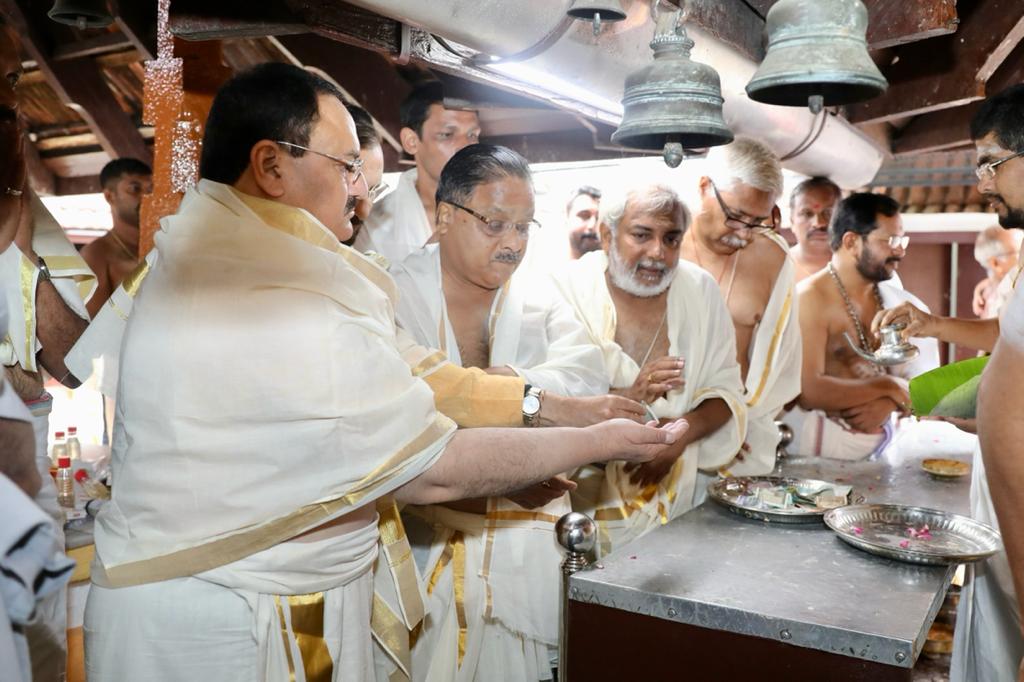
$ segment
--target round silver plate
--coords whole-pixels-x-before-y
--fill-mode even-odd
[[[751,495],[752,485],[767,483],[774,486],[785,485],[794,485],[833,484],[813,479],[806,479],[787,477],[756,476],[754,477],[733,477],[717,479],[708,485],[708,494],[711,499],[727,508],[731,511],[746,518],[768,522],[791,524],[821,524],[826,508],[817,508],[795,507],[791,509],[767,509],[743,503],[740,498]]]
[[[862,550],[881,556],[911,563],[942,565],[978,561],[989,557],[1002,549],[1000,534],[990,526],[964,516],[927,508],[897,505],[874,504],[870,505],[853,505],[831,510],[824,515],[824,521],[842,540]],[[919,539],[911,537],[908,528],[919,530],[927,524],[931,539]]]

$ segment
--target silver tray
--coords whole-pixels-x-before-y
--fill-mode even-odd
[[[763,476],[753,476],[749,477],[731,477],[717,479],[708,485],[708,497],[735,513],[749,519],[788,524],[821,524],[826,510],[801,508],[785,509],[766,509],[741,503],[739,498],[747,493],[749,486],[753,483],[767,482],[773,485],[790,485],[824,483],[830,485],[831,483],[814,479],[806,479],[787,477]],[[851,496],[855,493],[851,491]]]
[[[989,557],[1002,549],[1000,534],[992,527],[964,516],[927,508],[897,505],[873,504],[869,505],[852,505],[831,510],[824,515],[824,521],[842,540],[862,550],[884,557],[917,564],[943,565],[977,561]],[[907,527],[919,529],[927,523],[932,536],[929,540],[913,539],[908,534]],[[908,543],[906,547],[899,546],[904,540]]]

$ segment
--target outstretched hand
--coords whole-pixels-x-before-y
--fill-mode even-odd
[[[687,420],[679,419],[659,427],[657,421],[650,421],[643,425],[623,419],[615,419],[589,427],[595,438],[595,452],[599,453],[597,461],[619,460],[641,463],[649,461],[661,454],[665,446],[673,443],[682,438],[689,426]]]

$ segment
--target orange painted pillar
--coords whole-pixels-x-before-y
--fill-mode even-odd
[[[153,156],[153,193],[144,199],[141,209],[140,230],[140,255],[144,255],[153,247],[153,237],[159,227],[160,219],[175,212],[186,189],[198,181],[198,169],[203,129],[215,92],[231,75],[231,70],[223,64],[220,41],[191,42],[173,39],[173,58],[166,48],[158,59],[146,63],[143,120],[155,129]]]

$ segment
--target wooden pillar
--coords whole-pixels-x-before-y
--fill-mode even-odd
[[[231,76],[231,70],[223,64],[221,41],[189,42],[174,38],[172,50],[162,49],[160,58],[146,63],[146,77],[144,97],[144,121],[155,128],[153,176],[153,193],[144,199],[141,210],[140,254],[144,255],[153,247],[153,236],[159,228],[160,219],[175,212],[186,189],[198,181],[198,167],[203,129],[214,95],[221,84]]]

